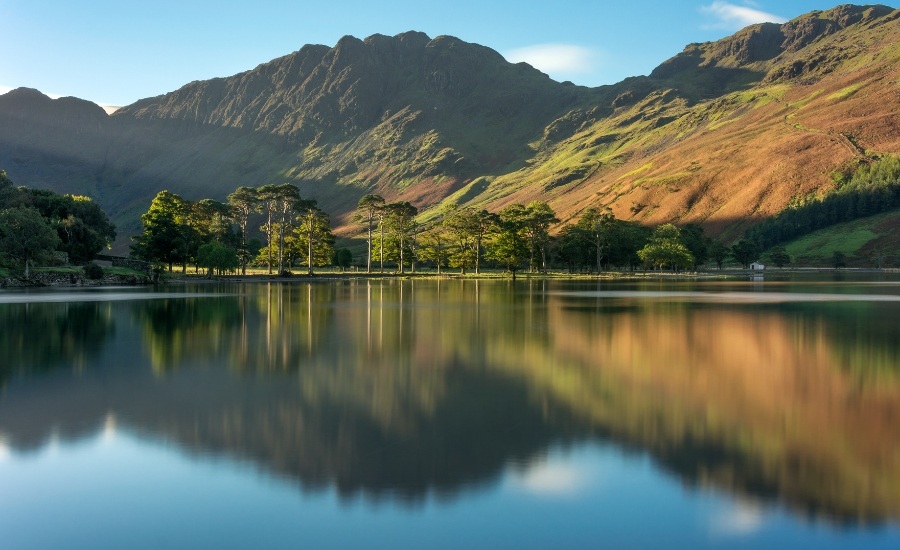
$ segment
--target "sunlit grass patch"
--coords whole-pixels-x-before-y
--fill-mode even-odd
[[[843,99],[848,97],[854,94],[863,87],[864,83],[859,83],[847,87],[843,89],[828,96],[828,99],[833,100]]]
[[[653,163],[650,162],[636,169],[626,173],[619,177],[618,180],[621,180],[625,178],[633,176],[650,169],[653,167]]]
[[[788,244],[785,248],[790,256],[800,258],[816,258],[824,260],[830,259],[834,252],[838,251],[848,256],[856,255],[859,250],[872,240],[876,239],[879,235],[872,231],[871,227],[875,222],[871,219],[860,220],[827,228],[802,237]],[[881,215],[875,217],[881,219]]]

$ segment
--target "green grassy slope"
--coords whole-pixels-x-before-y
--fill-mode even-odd
[[[809,234],[787,243],[785,247],[792,260],[793,265],[830,267],[835,250],[844,253],[848,267],[876,267],[880,258],[882,267],[900,267],[900,209],[889,212],[836,225]]]

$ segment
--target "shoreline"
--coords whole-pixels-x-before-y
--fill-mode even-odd
[[[403,280],[421,279],[464,280],[505,280],[509,281],[538,280],[603,280],[616,281],[639,280],[671,280],[732,279],[779,277],[798,275],[844,274],[852,275],[891,274],[900,274],[900,268],[881,269],[873,268],[832,268],[804,267],[806,268],[772,269],[761,271],[754,271],[743,269],[731,269],[704,271],[669,272],[663,271],[608,271],[597,274],[557,272],[537,273],[517,273],[514,280],[508,272],[454,273],[428,271],[398,273],[394,272],[367,273],[363,272],[323,272],[311,274],[294,274],[288,277],[264,274],[209,276],[175,273],[164,278],[159,284],[250,283],[281,283],[321,281],[382,280],[396,279]]]
[[[287,276],[263,274],[229,275],[209,277],[201,274],[167,273],[158,281],[153,281],[149,276],[114,274],[107,274],[99,279],[91,279],[69,272],[33,272],[29,278],[12,276],[0,277],[0,289],[22,288],[127,286],[148,286],[172,284],[239,284],[323,282],[361,280],[496,280],[519,281],[554,280],[609,281],[686,280],[707,280],[712,279],[735,280],[746,279],[759,280],[808,275],[900,275],[900,268],[843,268],[797,267],[755,271],[744,269],[733,269],[673,272],[663,271],[607,271],[599,273],[572,273],[557,271],[542,273],[517,273],[514,280],[508,272],[493,271],[474,273],[423,271],[398,273],[394,272],[321,272],[310,275],[304,273]]]

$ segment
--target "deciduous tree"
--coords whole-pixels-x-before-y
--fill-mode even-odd
[[[607,206],[602,209],[589,208],[583,213],[577,224],[580,229],[586,231],[594,248],[595,254],[596,269],[598,273],[602,270],[602,262],[611,244],[612,233],[616,220],[612,212]]]
[[[674,271],[680,268],[690,268],[695,260],[681,240],[679,229],[672,224],[665,224],[658,227],[654,232],[648,244],[637,253],[644,265],[658,268],[669,267]]]
[[[234,192],[228,195],[227,199],[232,218],[240,229],[240,247],[238,251],[241,264],[242,275],[246,275],[246,268],[250,255],[247,246],[247,229],[250,217],[253,213],[258,212],[260,199],[257,189],[250,187],[243,186],[237,188]]]
[[[550,239],[549,228],[551,224],[559,221],[551,207],[544,201],[533,201],[525,207],[525,213],[523,230],[529,242],[529,268],[531,272],[536,272],[535,255],[540,252],[542,272],[547,270],[547,247]]]
[[[438,274],[442,272],[442,266],[446,264],[451,255],[450,236],[448,231],[442,224],[435,224],[421,234],[421,242],[418,251],[418,255],[421,260],[435,262]],[[461,267],[463,274],[465,271],[465,262]]]
[[[16,207],[0,211],[0,252],[15,262],[20,262],[24,264],[26,278],[30,275],[30,267],[36,262],[46,261],[60,242],[56,233],[37,209],[26,207]]]
[[[373,238],[372,234],[375,221],[381,219],[385,200],[382,196],[375,194],[367,194],[358,201],[357,211],[355,216],[355,220],[360,223],[364,223],[367,228],[367,273],[371,273],[371,267],[373,247]],[[383,254],[381,260],[381,268],[383,271]]]
[[[731,246],[730,251],[733,258],[745,268],[749,268],[750,264],[758,258],[759,250],[755,243],[746,239],[742,239]]]
[[[404,273],[404,267],[409,245],[411,244],[416,226],[415,217],[418,213],[417,208],[408,202],[397,202],[385,205],[383,218],[381,223],[388,233],[390,240],[383,239],[380,244],[383,252],[389,244],[396,247],[395,256],[398,260],[398,273]]]
[[[499,214],[499,218],[494,228],[492,243],[488,253],[489,257],[505,267],[512,275],[514,281],[516,274],[524,260],[531,254],[529,248],[524,229],[527,222],[528,212],[522,204],[514,204],[504,208]]]
[[[183,199],[179,196],[166,190],[159,192],[153,200],[147,212],[141,216],[143,227],[143,233],[133,238],[132,252],[139,258],[151,262],[158,262],[167,264],[169,272],[175,262],[183,261],[186,255],[186,248],[185,235],[179,221],[184,205]]]
[[[334,238],[331,231],[328,215],[317,207],[315,201],[301,201],[298,207],[301,213],[297,217],[298,224],[293,231],[293,242],[295,250],[307,265],[308,275],[313,275],[313,267],[327,265],[331,262],[334,256]]]
[[[198,265],[208,270],[207,277],[211,277],[215,273],[221,274],[230,270],[236,269],[240,264],[237,251],[231,247],[219,241],[212,241],[199,247],[197,253],[197,259]]]

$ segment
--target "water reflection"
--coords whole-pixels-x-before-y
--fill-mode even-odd
[[[21,305],[0,310],[0,315],[34,319],[19,335],[5,333],[3,342],[23,371],[58,363],[93,363],[73,384],[64,379],[28,378],[11,385],[0,400],[0,432],[13,450],[31,447],[69,425],[101,427],[112,411],[118,423],[147,436],[173,442],[198,454],[222,454],[249,460],[308,489],[335,486],[344,497],[360,493],[417,502],[429,494],[450,495],[493,483],[509,464],[521,464],[520,484],[538,493],[561,494],[579,485],[577,473],[553,465],[540,467],[547,448],[588,440],[606,440],[649,455],[692,487],[712,486],[741,496],[749,512],[722,519],[727,528],[739,528],[759,517],[757,501],[785,502],[799,513],[849,523],[900,519],[900,346],[895,323],[899,305],[888,301],[826,301],[783,295],[774,300],[695,300],[696,289],[655,289],[678,297],[640,295],[647,288],[603,289],[568,283],[456,281],[349,281],[328,283],[220,287],[205,297],[69,305],[59,325],[61,303],[35,317]],[[806,289],[802,291],[838,294],[838,289]]]
[[[5,386],[11,377],[47,371],[57,368],[83,369],[102,347],[107,339],[114,334],[108,304],[94,303],[29,303],[16,305],[0,303],[0,350],[3,355],[0,359],[0,387]]]

